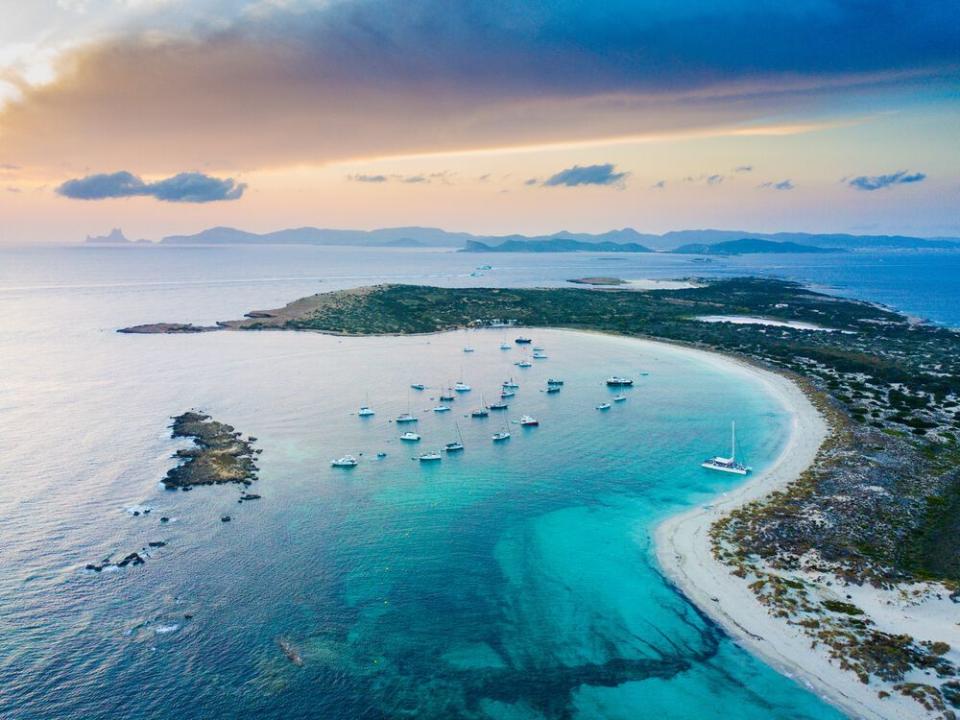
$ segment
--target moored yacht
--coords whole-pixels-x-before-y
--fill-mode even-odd
[[[626,396],[622,394],[617,394],[612,400],[616,403],[620,403],[626,401],[627,397]]]
[[[469,346],[465,346],[463,349],[464,354],[465,353],[472,353],[474,352],[474,348]]]
[[[501,392],[501,399],[504,399],[512,397],[516,395],[516,393],[513,389],[504,388]]]
[[[400,440],[406,442],[418,442],[421,440],[421,436],[414,432],[409,431],[404,433],[400,436]]]
[[[565,382],[561,379],[553,378],[548,378],[546,382],[549,385],[563,386]]]
[[[471,389],[470,385],[467,384],[462,381],[458,381],[453,387],[453,390],[458,393],[469,392]]]
[[[357,459],[351,455],[345,455],[337,459],[331,461],[331,465],[334,467],[355,467],[358,463]]]
[[[448,412],[452,409],[445,405],[438,405],[432,409],[434,413],[443,413]]]
[[[516,389],[520,387],[519,384],[514,381],[512,377],[508,380],[503,382],[502,385],[503,388],[512,389]]]
[[[546,359],[549,357],[542,351],[534,351],[532,355],[533,359]]]
[[[546,387],[546,393],[551,394],[559,393],[561,389],[561,385],[549,384]]]
[[[509,343],[503,342],[505,343],[501,343],[500,348],[502,350],[509,350],[511,349],[511,345],[507,344]]]
[[[615,387],[628,387],[633,385],[633,380],[629,378],[621,376],[612,376],[606,379],[606,383],[608,386]]]
[[[457,452],[465,450],[460,429],[458,422],[456,425],[458,439],[454,441],[446,443],[444,448],[447,453]]]
[[[507,410],[509,406],[507,403],[502,401],[494,403],[489,406],[489,410],[494,411],[498,411]]]
[[[745,475],[749,473],[751,468],[736,460],[736,445],[735,422],[731,422],[731,452],[730,457],[715,456],[706,460],[701,463],[702,468],[741,475]]]
[[[530,344],[532,341],[532,339],[527,337],[521,336],[520,336],[515,339],[515,343],[518,344]]]
[[[515,362],[514,365],[520,368],[528,368],[532,367],[532,363],[528,360],[524,359],[523,360]]]
[[[409,412],[407,412],[402,414],[396,418],[395,422],[399,424],[408,423],[413,423],[418,422],[418,419]]]
[[[414,383],[410,385],[410,387],[415,390],[422,391],[424,390],[426,386],[424,384],[420,383]]]
[[[606,402],[605,402],[598,404],[595,409],[597,410],[604,411],[608,410],[611,408],[611,404]]]
[[[432,451],[423,453],[418,456],[418,461],[422,463],[427,462],[437,462],[442,460],[442,454],[438,451]]]
[[[369,417],[375,415],[375,411],[368,406],[365,405],[360,407],[357,413],[359,417]]]
[[[495,442],[501,442],[509,439],[511,435],[510,432],[504,429],[496,432],[490,438]]]
[[[539,426],[539,421],[533,417],[529,415],[522,415],[518,423],[523,427],[534,427]]]

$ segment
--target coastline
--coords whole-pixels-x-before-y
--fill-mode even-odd
[[[863,684],[851,673],[830,662],[825,653],[811,646],[811,639],[798,628],[772,616],[749,587],[749,580],[736,577],[728,566],[714,558],[709,533],[711,526],[735,508],[764,497],[796,480],[814,460],[822,444],[831,435],[828,423],[801,388],[786,376],[719,353],[680,347],[712,357],[713,362],[734,365],[763,383],[765,387],[792,415],[790,438],[772,465],[708,503],[702,504],[662,521],[654,530],[654,549],[661,572],[686,598],[724,629],[736,643],[782,674],[796,680],[851,717],[878,720],[911,717],[929,717],[917,702],[897,695],[884,699],[878,697],[879,684]]]

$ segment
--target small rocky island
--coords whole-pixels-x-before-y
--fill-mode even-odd
[[[174,457],[186,461],[168,471],[163,483],[168,490],[187,490],[197,485],[206,485],[232,483],[248,486],[257,479],[258,468],[254,460],[258,452],[253,446],[253,438],[243,439],[241,434],[232,426],[215,420],[203,413],[191,410],[173,418],[172,438],[193,438],[194,447],[177,450]]]

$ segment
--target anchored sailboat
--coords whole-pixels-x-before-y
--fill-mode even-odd
[[[715,456],[702,462],[701,466],[706,469],[736,474],[741,475],[745,475],[750,472],[751,468],[736,460],[736,445],[735,422],[731,422],[731,450],[730,457]]]

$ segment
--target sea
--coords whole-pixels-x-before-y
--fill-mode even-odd
[[[943,325],[960,325],[960,254],[929,253],[731,258],[703,264],[681,256],[479,255],[430,250],[292,247],[56,247],[0,249],[0,716],[3,720],[310,718],[498,718],[503,719],[840,718],[840,714],[808,689],[745,653],[662,577],[654,555],[651,530],[664,518],[727,492],[742,479],[700,469],[702,456],[727,452],[730,421],[737,421],[739,454],[759,471],[774,460],[785,443],[789,414],[750,376],[663,345],[562,330],[524,329],[548,357],[527,370],[514,365],[525,353],[508,330],[459,331],[430,336],[353,338],[281,332],[136,336],[117,334],[119,326],[158,321],[209,323],[276,306],[311,293],[382,282],[467,286],[557,286],[574,277],[672,278],[765,274],[797,280],[823,290],[883,303]],[[263,498],[241,503],[235,486],[201,487],[189,493],[165,491],[160,482],[186,441],[170,439],[170,417],[196,407],[258,439],[260,479],[249,489]],[[509,377],[521,385],[506,411],[472,419],[470,409],[493,401]],[[414,457],[461,436],[466,449],[433,465]],[[444,413],[433,413],[441,388],[461,380],[472,386]],[[614,396],[603,380],[616,373],[637,382],[607,411],[594,409]],[[402,443],[394,417],[408,410],[418,418],[419,444]],[[132,551],[145,556],[145,564],[93,573],[86,564],[116,561]],[[349,452],[359,459],[353,469],[331,468],[331,460]],[[544,393],[547,377],[564,379],[561,393]],[[515,422],[527,413],[541,425],[525,429]],[[363,403],[376,410],[371,419],[356,416]],[[503,444],[490,439],[501,428],[512,434]]]

